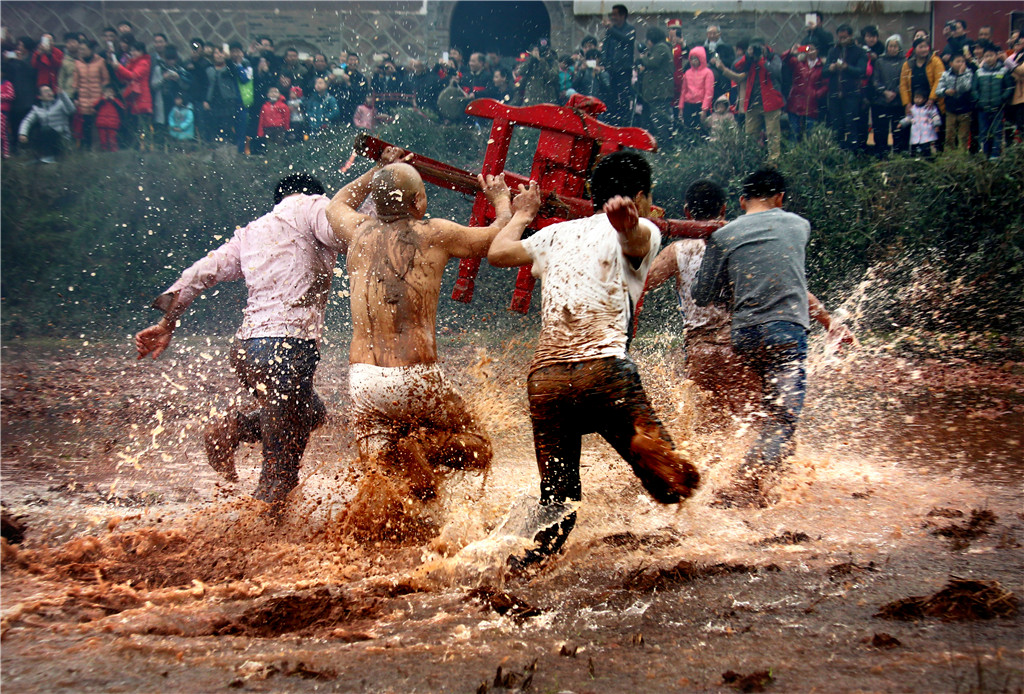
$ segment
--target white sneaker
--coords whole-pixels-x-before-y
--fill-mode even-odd
[[[56,163],[56,161],[54,157],[42,157],[39,161],[44,164],[51,164]]]

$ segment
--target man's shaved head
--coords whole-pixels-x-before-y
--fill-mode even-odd
[[[423,216],[417,208],[417,199],[421,194],[425,203],[425,188],[419,173],[411,165],[404,163],[393,163],[374,173],[371,184],[371,195],[379,218],[400,217],[410,215],[416,217]]]

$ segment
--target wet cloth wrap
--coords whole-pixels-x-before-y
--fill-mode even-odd
[[[476,427],[464,401],[436,364],[419,364],[410,366],[386,367],[360,363],[350,364],[349,383],[353,429],[362,456],[367,459],[377,454],[387,445],[423,427],[435,430],[455,432],[475,431]]]

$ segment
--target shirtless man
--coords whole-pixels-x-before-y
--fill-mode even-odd
[[[572,502],[581,501],[580,457],[582,435],[598,432],[629,464],[649,494],[663,504],[677,503],[690,496],[699,483],[698,470],[673,448],[673,444],[646,397],[636,366],[627,354],[629,326],[649,270],[661,244],[659,228],[645,218],[651,207],[651,169],[647,161],[637,152],[622,151],[608,155],[595,166],[590,181],[596,215],[552,225],[522,241],[520,227],[510,224],[497,236],[488,253],[489,263],[500,268],[530,264],[542,283],[542,328],[528,378],[529,401],[540,480],[540,506],[536,514],[544,524],[531,539],[536,545],[522,558],[511,558],[512,566],[532,564],[558,551],[575,525],[576,515]]]
[[[685,377],[695,383],[712,400],[706,414],[711,415],[724,407],[727,413],[739,414],[756,403],[760,395],[761,379],[733,349],[731,342],[732,312],[722,304],[696,305],[690,293],[701,265],[706,245],[704,239],[683,239],[669,245],[660,252],[653,264],[647,280],[646,291],[651,291],[673,276],[676,280],[676,292],[684,323]],[[684,213],[688,219],[701,221],[710,220],[725,222],[726,194],[719,185],[709,180],[700,180],[690,185],[685,196]],[[853,336],[845,326],[834,319],[816,297],[808,291],[809,315],[829,332],[830,336],[844,342],[852,342]]]
[[[479,177],[482,190],[496,210],[496,220],[488,227],[467,227],[442,219],[424,219],[427,203],[425,187],[416,169],[400,161],[366,173],[334,198],[326,214],[340,242],[348,247],[347,264],[350,279],[353,328],[349,376],[355,434],[363,463],[376,462],[384,471],[404,473],[413,495],[426,500],[436,495],[436,468],[485,469],[493,458],[490,442],[468,411],[463,400],[438,367],[435,328],[438,299],[444,268],[451,258],[484,257],[495,235],[508,224],[522,231],[536,213],[540,198],[535,185],[518,197],[514,216],[503,175]],[[369,195],[377,210],[373,217],[355,211]]]

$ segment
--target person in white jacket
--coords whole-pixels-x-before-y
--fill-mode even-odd
[[[19,126],[19,142],[29,143],[31,138],[33,148],[38,154],[40,163],[55,163],[57,157],[65,146],[69,145],[71,140],[70,117],[75,113],[75,106],[64,92],[55,93],[49,85],[44,85],[39,88],[39,103],[35,105]]]

